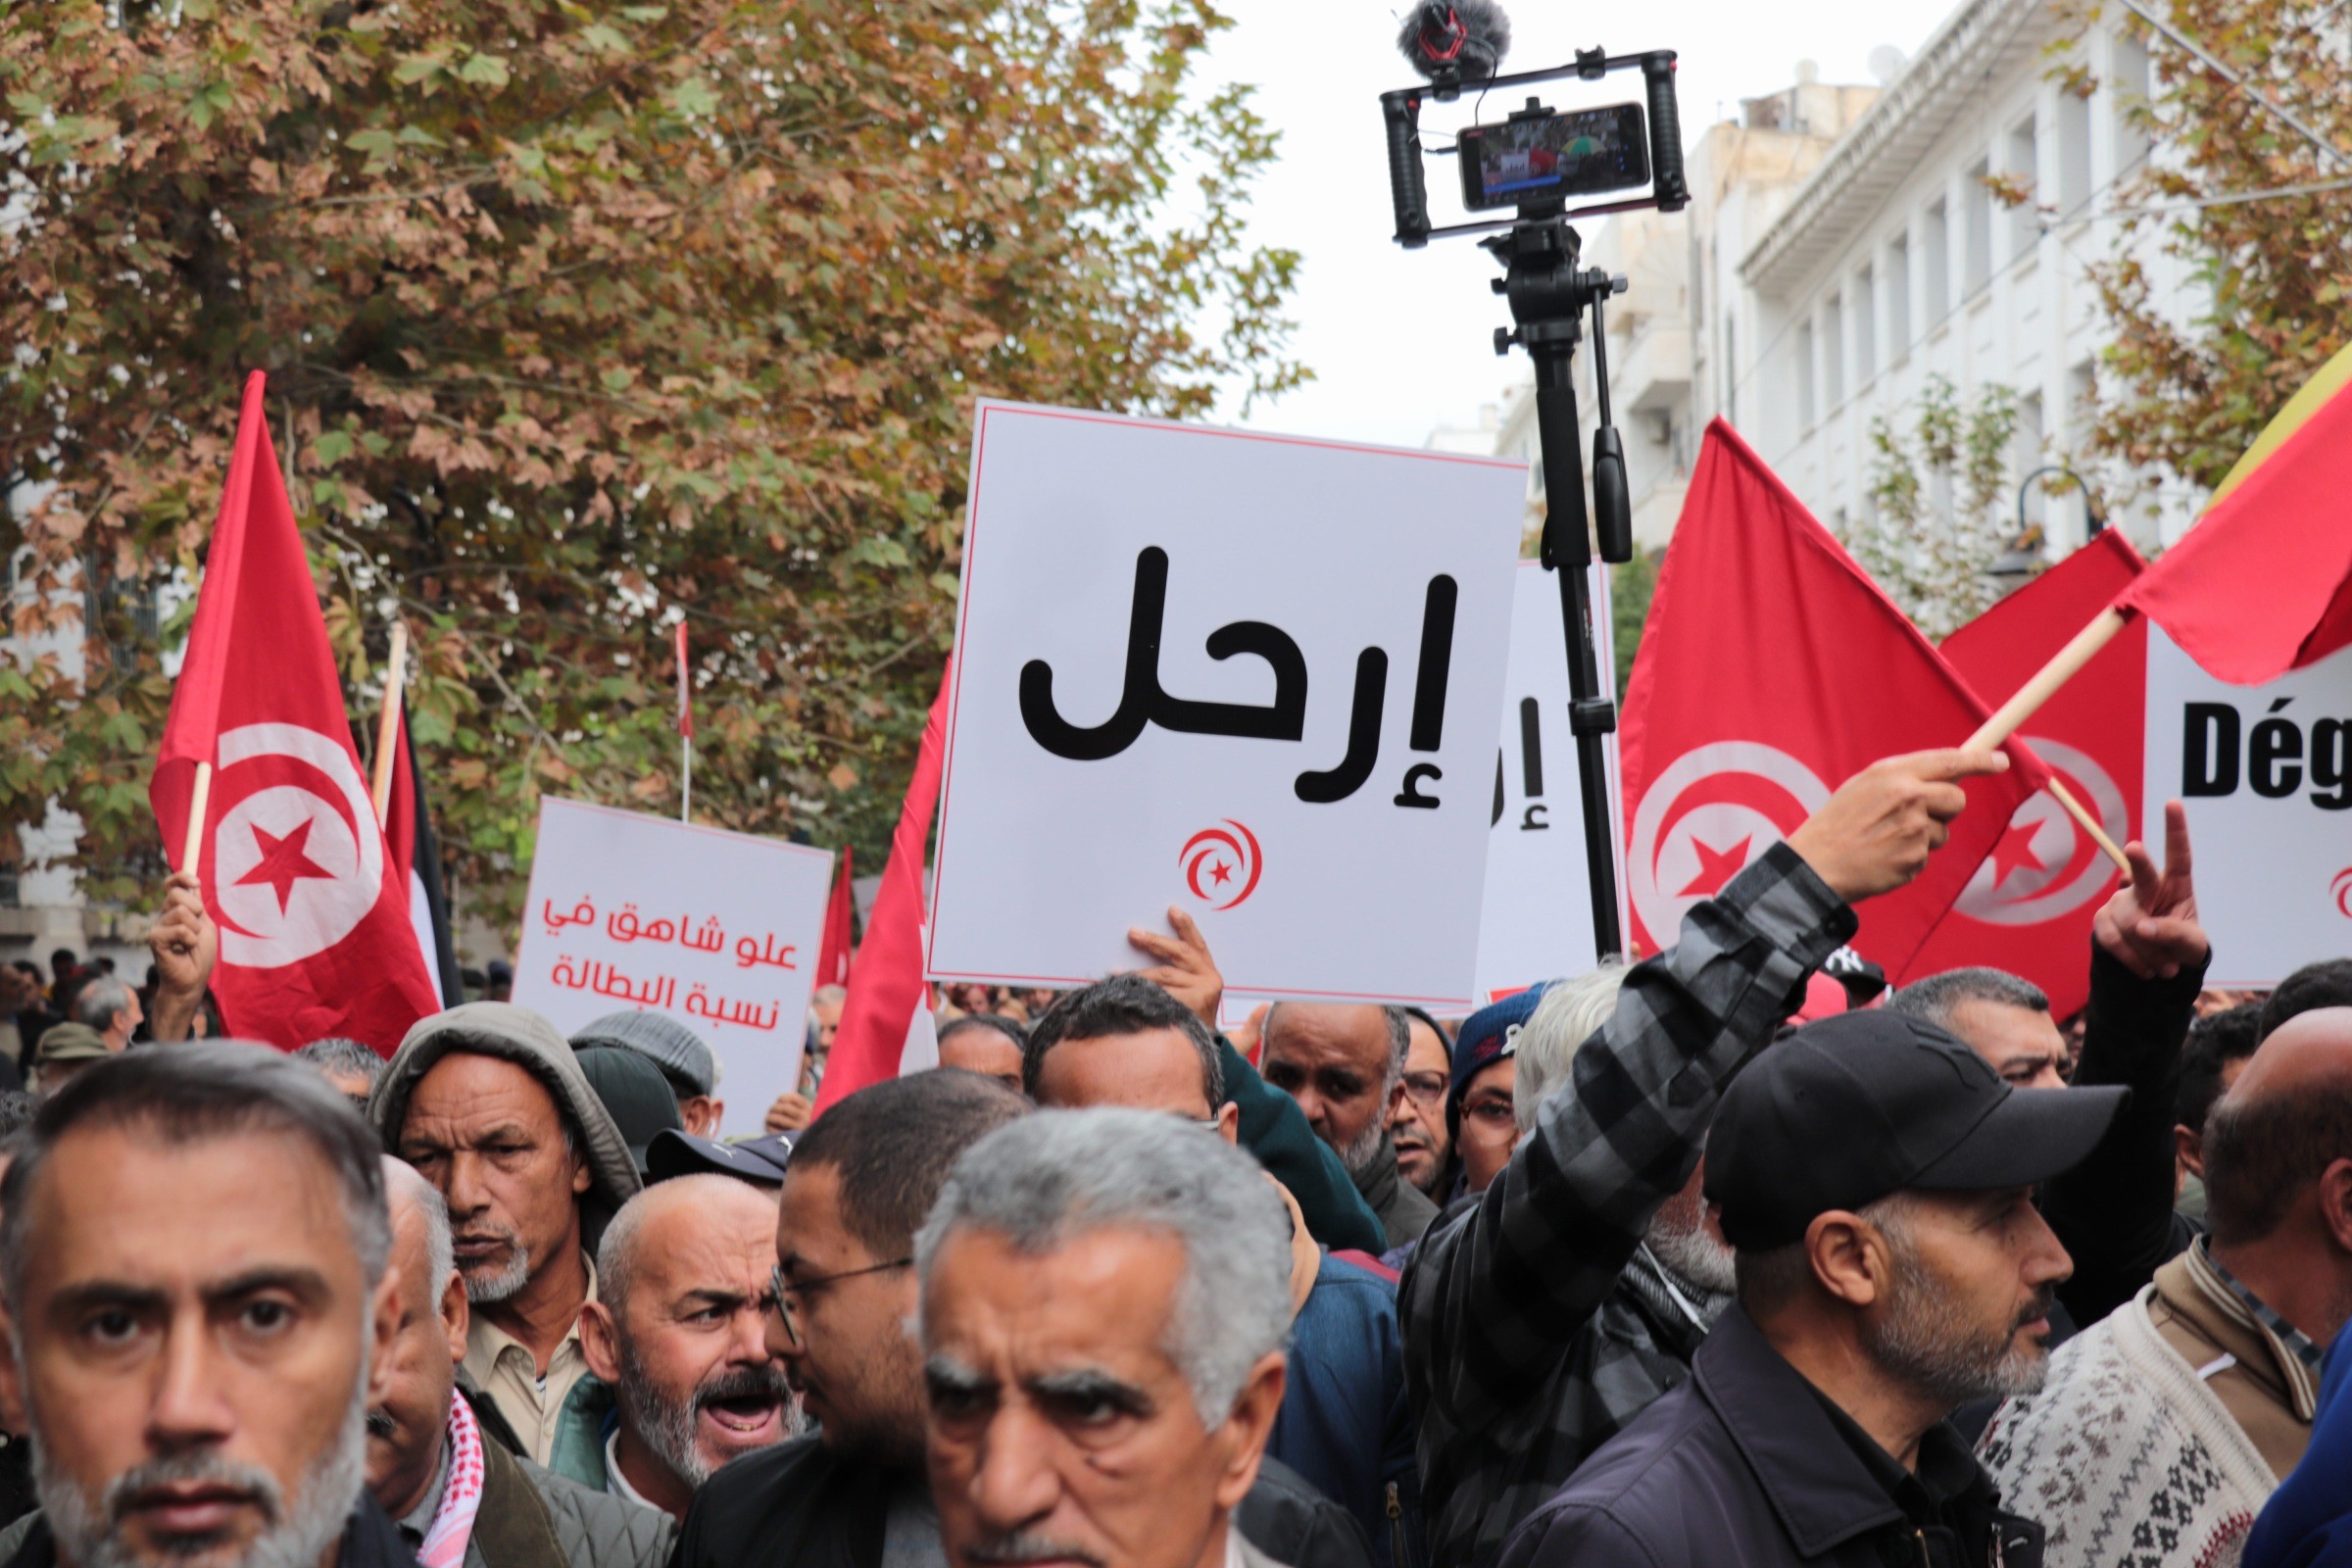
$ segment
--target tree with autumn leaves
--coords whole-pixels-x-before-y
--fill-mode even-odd
[[[1190,77],[1219,18],[1205,0],[875,0],[849,8],[768,0],[0,0],[0,281],[9,361],[0,411],[21,648],[77,640],[85,659],[0,662],[0,828],[40,821],[53,799],[82,819],[77,860],[95,896],[139,899],[160,867],[145,779],[230,448],[242,372],[261,368],[356,716],[371,713],[389,623],[405,617],[416,641],[410,711],[458,880],[477,909],[517,899],[540,791],[666,808],[677,797],[668,627],[683,615],[694,647],[697,817],[750,832],[881,844],[954,619],[971,400],[980,395],[1194,416],[1225,386],[1269,394],[1301,377],[1284,350],[1296,257],[1244,243],[1243,206],[1273,142],[1239,89],[1204,96]]]
[[[2151,144],[2148,158],[2114,193],[2114,206],[2128,212],[2112,259],[2091,269],[2091,279],[2115,336],[2101,358],[2093,450],[2138,470],[2168,472],[2204,491],[2220,480],[2282,405],[2352,333],[2352,62],[2344,52],[2343,12],[2335,0],[2152,0],[2151,9],[2227,69],[2219,70],[2127,16],[2119,19],[2145,37],[2153,71],[2148,103],[2130,110]],[[2148,264],[2156,252],[2188,269],[2209,308],[2184,321],[2165,313]],[[2339,149],[2332,155],[2301,134],[2260,100],[2284,110]],[[2058,74],[2072,90],[2093,86],[2086,69],[2069,63]]]

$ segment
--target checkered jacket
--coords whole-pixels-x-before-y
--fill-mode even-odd
[[[1505,1169],[1482,1196],[1456,1203],[1425,1235],[1399,1285],[1407,1391],[1420,1423],[1419,1453],[1435,1568],[1487,1568],[1513,1528],[1565,1482],[1575,1467],[1680,1377],[1688,1351],[1666,1367],[1652,1337],[1627,1334],[1620,1280],[1657,1208],[1690,1178],[1722,1088],[1787,1016],[1807,974],[1855,932],[1855,915],[1786,844],[1776,846],[1685,918],[1678,945],[1631,970],[1610,1022],[1576,1054],[1570,1082],[1550,1096]]]

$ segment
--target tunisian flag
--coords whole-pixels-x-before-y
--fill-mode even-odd
[[[2352,479],[2352,347],[2338,354],[2280,413],[2220,488],[2199,522],[2118,598],[2115,609],[2142,613],[2161,626],[2198,664],[2216,677],[2236,684],[2264,684],[2352,643],[2352,526],[2343,510]]]
[[[1898,985],[1947,969],[1984,964],[2023,976],[2049,994],[2054,1015],[2065,1019],[2087,1003],[2090,923],[2120,873],[2048,793],[2039,791],[2018,808],[1999,842],[1897,980]],[[2119,845],[2140,835],[2146,672],[2146,626],[2137,619],[2034,714],[2019,737],[2056,774]],[[2144,563],[2126,539],[2111,528],[1951,635],[1939,651],[1980,696],[1997,700],[2020,687],[2142,572]]]
[[[231,1033],[290,1050],[324,1036],[348,1036],[388,1054],[416,1018],[437,1009],[434,988],[410,926],[408,880],[395,871],[362,773],[313,578],[278,469],[263,405],[264,377],[255,371],[245,388],[237,441],[149,795],[166,846],[185,844],[197,766],[215,768],[194,869],[221,941],[213,986]]]
[[[1808,818],[1847,777],[1887,755],[1958,746],[1984,718],[1987,710],[1918,631],[1724,420],[1711,422],[1661,573],[1628,690],[1622,758],[1629,837],[1628,881],[1637,938],[1648,953],[1674,943],[1683,914]],[[1891,974],[1907,963],[2002,836],[2018,805],[2048,776],[2030,752],[2012,744],[2010,772],[1964,781],[1970,805],[1923,874],[1903,890],[1863,904],[1854,949]]]
[[[829,897],[821,933],[819,950],[812,986],[846,985],[850,972],[854,942],[854,893],[851,848],[843,846],[836,883]]]
[[[938,1065],[936,1028],[923,970],[925,905],[924,871],[929,832],[941,786],[943,736],[949,685],[945,676],[930,710],[873,910],[815,1103],[818,1117],[842,1099],[875,1083]]]

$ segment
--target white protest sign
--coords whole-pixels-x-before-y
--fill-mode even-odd
[[[2148,645],[2144,815],[2152,850],[2160,856],[2164,803],[2182,799],[2192,844],[2198,911],[2215,950],[2209,986],[2270,987],[2306,962],[2352,955],[2352,649],[2260,687],[2231,686],[2207,674],[2153,624]]]
[[[727,1104],[724,1132],[757,1134],[772,1101],[797,1086],[808,1009],[833,861],[830,852],[563,800],[543,799],[513,999],[546,1015],[566,1035],[612,1012],[634,1009],[663,1012],[711,1046],[723,1069],[716,1093]]]
[[[986,402],[978,409],[928,962],[933,978],[1068,987],[1149,962],[1123,939],[1129,926],[1161,927],[1171,904],[1197,917],[1235,994],[1464,1006],[1472,999],[1493,740],[1499,719],[1512,578],[1524,505],[1525,467],[1519,462],[1336,444]]]
[[[1477,975],[1478,1000],[1482,1004],[1542,981],[1590,971],[1596,963],[1576,741],[1569,727],[1570,688],[1558,578],[1536,563],[1522,562],[1516,576],[1503,721],[1490,807],[1491,820]],[[1598,671],[1613,691],[1614,668],[1605,569],[1596,562],[1588,572]],[[1616,736],[1604,736],[1620,929],[1626,929]]]

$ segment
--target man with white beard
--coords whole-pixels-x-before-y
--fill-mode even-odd
[[[776,1264],[777,1199],[764,1189],[730,1175],[704,1173],[675,1177],[650,1187],[622,1208],[605,1235],[598,1256],[601,1298],[583,1311],[583,1347],[591,1367],[616,1394],[617,1418],[604,1448],[607,1492],[681,1519],[702,1484],[733,1458],[800,1436],[807,1424],[786,1381],[783,1357],[767,1345],[767,1323],[777,1307],[771,1280]]]
[[[602,1487],[602,1427],[611,1393],[591,1372],[581,1348],[578,1319],[598,1288],[591,1254],[612,1215],[641,1188],[626,1140],[589,1084],[568,1042],[541,1014],[509,1004],[477,1002],[429,1016],[414,1026],[387,1065],[368,1107],[385,1149],[415,1168],[442,1194],[451,1217],[456,1262],[472,1308],[464,1369],[488,1397],[525,1457],[584,1486]]]
[[[0,1189],[0,1281],[11,1330],[0,1355],[0,1406],[30,1433],[40,1509],[0,1535],[0,1559],[13,1568],[397,1568],[412,1561],[392,1523],[363,1491],[367,1414],[397,1326],[398,1304],[386,1277],[389,1226],[375,1142],[354,1109],[311,1068],[259,1046],[214,1041],[127,1054],[93,1067],[47,1102]]]

